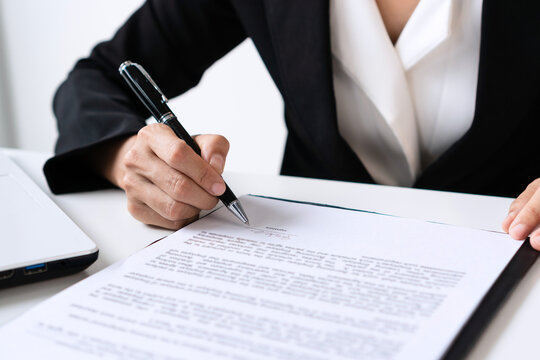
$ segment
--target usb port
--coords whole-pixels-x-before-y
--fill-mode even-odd
[[[38,264],[25,267],[23,270],[23,274],[26,275],[32,275],[40,273],[47,271],[47,264],[43,263],[42,264]]]
[[[6,280],[12,277],[13,276],[15,271],[13,270],[7,270],[3,271],[0,271],[0,280]]]

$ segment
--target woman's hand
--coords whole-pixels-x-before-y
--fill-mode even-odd
[[[225,184],[221,176],[230,144],[224,137],[217,135],[199,135],[195,139],[201,149],[202,157],[198,156],[184,141],[178,138],[170,128],[162,124],[152,124],[141,129],[138,134],[117,143],[107,149],[110,159],[104,163],[101,169],[105,177],[126,191],[129,212],[138,220],[146,224],[172,229],[178,229],[197,219],[201,209],[212,209],[218,202],[217,196],[225,192]]]
[[[540,251],[540,178],[530,183],[526,189],[511,204],[507,218],[503,221],[502,226],[503,230],[511,235],[515,240],[522,240],[529,236],[533,248]]]

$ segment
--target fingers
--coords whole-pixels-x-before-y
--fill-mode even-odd
[[[192,217],[185,219],[173,221],[164,218],[147,205],[141,202],[137,201],[132,201],[128,198],[128,209],[134,218],[148,225],[152,225],[173,230],[181,228],[198,219],[198,213]]]
[[[536,191],[527,202],[523,206],[518,212],[511,224],[509,228],[509,234],[515,239],[521,240],[526,238],[540,223],[540,192]]]
[[[195,140],[201,149],[201,154],[202,158],[206,161],[220,174],[222,174],[225,166],[225,160],[229,150],[230,146],[229,142],[225,137],[218,135],[199,135],[195,137]]]
[[[122,158],[123,174],[122,180],[119,184],[126,192],[128,200],[128,209],[134,217],[145,224],[154,225],[171,229],[177,229],[191,222],[197,218],[201,209],[211,209],[216,205],[218,200],[216,196],[221,194],[226,189],[220,174],[223,168],[229,145],[226,139],[217,135],[200,135],[197,140],[206,159],[213,162],[213,166],[203,159],[182,140],[177,137],[167,126],[160,124],[145,126],[137,135],[136,139],[131,147]]]
[[[197,219],[200,209],[187,203],[175,200],[146,178],[135,173],[128,172],[124,179],[124,186],[128,199],[128,210],[134,218],[146,224],[158,226],[170,229],[178,229]],[[213,198],[212,202],[215,206],[217,199]]]
[[[167,195],[171,201],[175,201],[187,204],[199,209],[211,209],[216,205],[218,200],[195,183],[191,178],[172,168],[162,160],[158,158],[151,152],[137,154],[137,159],[133,159],[134,154],[130,154],[126,160],[127,167],[132,168],[137,175],[130,174],[124,181],[124,188],[140,199],[148,199],[148,201],[143,201],[148,204],[154,200],[148,193],[141,190],[141,188],[146,188],[144,182],[155,185],[160,192],[153,195],[161,197]]]
[[[510,206],[509,211],[507,217],[503,222],[502,227],[505,232],[508,232],[511,225],[518,214],[527,203],[538,188],[537,182],[536,181],[527,186],[524,192],[523,192],[514,200]]]
[[[537,249],[540,249],[540,180],[538,179],[529,185],[525,191],[511,204],[508,217],[503,221],[503,229],[508,232],[515,239],[522,240],[530,236],[531,240],[531,245]]]
[[[225,190],[225,184],[219,173],[207,162],[201,157],[197,155],[193,149],[183,141],[179,140],[172,130],[166,126],[161,124],[153,124],[144,128],[140,131],[140,135],[154,153],[171,167],[179,171],[192,179],[197,184],[211,194],[217,196],[222,194]],[[158,136],[159,141],[152,141]]]

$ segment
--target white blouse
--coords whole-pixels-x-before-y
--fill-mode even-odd
[[[361,160],[377,183],[400,186],[411,186],[420,173],[461,137],[470,128],[474,115],[479,61],[482,0],[420,0],[394,47],[390,40],[375,0],[333,0],[330,4],[331,47],[333,60],[333,76],[340,133]]]

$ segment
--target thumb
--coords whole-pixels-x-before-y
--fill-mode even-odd
[[[220,135],[206,134],[208,135],[198,135],[193,138],[197,143],[201,149],[201,154],[202,158],[206,161],[220,174],[223,172],[225,165],[226,158],[230,147],[228,140],[224,137]]]

